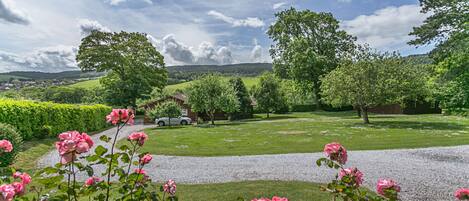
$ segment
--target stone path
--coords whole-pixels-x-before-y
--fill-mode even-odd
[[[392,178],[400,183],[402,190],[402,201],[443,201],[454,200],[453,193],[458,187],[469,187],[469,146],[457,146],[453,147],[439,147],[419,149],[409,149],[366,151],[350,151],[348,166],[357,166],[364,174],[365,181],[363,185],[374,190],[376,182],[379,178]],[[301,153],[293,154],[215,157],[187,157],[155,155],[151,163],[145,168],[154,181],[164,181],[171,178],[180,183],[196,184],[201,183],[214,183],[250,180],[295,180],[317,182],[326,182],[333,178],[335,172],[325,167],[316,167],[315,161],[324,155],[321,153]],[[52,165],[60,160],[55,149],[38,161],[40,166]],[[151,126],[136,125],[125,127],[119,138],[124,138],[134,131],[138,131]],[[116,130],[110,129],[92,137],[96,141],[102,135],[113,135]],[[104,166],[96,167],[97,172],[103,172]],[[85,179],[86,175],[80,175],[79,179]]]

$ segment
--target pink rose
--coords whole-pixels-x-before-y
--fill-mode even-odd
[[[13,147],[10,141],[6,140],[0,140],[0,149],[4,151],[2,152],[11,152],[13,149]]]
[[[89,178],[85,181],[85,186],[91,186],[95,185],[95,184],[100,182],[103,181],[101,178],[95,177],[94,176]]]
[[[15,187],[13,185],[9,184],[2,184],[4,185],[0,185],[0,201],[12,201],[16,193],[15,191]]]
[[[332,160],[336,161],[341,164],[345,164],[347,160],[347,152],[345,148],[341,144],[334,142],[332,143],[326,144],[324,148],[324,153]]]
[[[357,187],[361,185],[363,181],[363,173],[356,168],[354,167],[355,168],[351,168],[341,169],[339,173],[339,178],[341,181],[343,177],[347,177],[351,179],[352,180],[350,184],[353,185],[357,186]]]
[[[463,188],[459,189],[454,193],[454,195],[458,200],[469,200],[469,189]]]
[[[271,201],[288,201],[288,198],[286,198],[274,196]]]
[[[257,199],[253,199],[250,201],[272,201],[270,199],[266,198],[257,198],[259,199],[255,198]]]
[[[145,165],[143,164],[147,164],[152,160],[152,156],[149,154],[145,154],[140,160],[140,164]]]
[[[111,123],[115,125],[121,122],[122,123],[126,123],[132,125],[134,122],[134,115],[132,111],[133,110],[125,109],[113,109],[111,113],[108,115],[106,117],[107,122]]]
[[[81,133],[81,134],[77,131],[70,131],[59,134],[59,137],[58,135],[59,140],[55,145],[61,157],[61,161],[64,165],[65,164],[69,163],[76,159],[76,154],[79,154],[84,153],[89,151],[90,149],[94,144],[94,143],[90,137],[85,133]]]
[[[22,184],[26,185],[30,183],[31,183],[32,180],[30,175],[26,173],[16,172],[13,174],[13,178],[20,178],[22,182]]]
[[[174,180],[170,179],[163,185],[163,191],[170,194],[170,195],[174,196],[176,192],[176,182]]]
[[[135,169],[135,171],[134,172],[138,174],[141,174],[146,175],[146,171],[142,169]]]
[[[131,141],[137,141],[137,143],[141,146],[143,146],[144,142],[148,139],[148,136],[143,132],[136,132],[132,133],[132,134],[128,136],[128,140]]]
[[[394,196],[392,197],[397,197],[397,193],[400,192],[401,189],[399,185],[394,181],[390,179],[379,179],[376,187],[377,189],[378,194],[379,194],[385,197]]]
[[[23,195],[24,193],[24,184],[19,182],[13,182],[12,185],[13,186],[15,190],[15,194],[18,195]]]

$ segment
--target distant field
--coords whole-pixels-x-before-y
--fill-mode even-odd
[[[86,88],[89,89],[95,88],[100,86],[99,79],[93,79],[95,80],[90,80],[78,82],[74,84],[70,85],[70,87]]]
[[[74,87],[87,88],[89,89],[98,87],[100,85],[99,83],[99,79],[93,79],[95,80],[90,80],[78,82],[74,84],[70,85],[70,87]],[[170,90],[174,90],[178,89],[183,90],[188,87],[189,87],[192,81],[188,81],[190,82],[185,82],[177,84],[169,85],[166,88]],[[242,77],[242,79],[248,89],[249,89],[258,82],[258,78],[256,77]]]
[[[193,81],[188,81],[190,82],[186,82],[172,85],[168,85],[166,88],[170,90],[177,90],[175,89],[183,90],[188,87],[189,87],[192,82]],[[242,77],[242,79],[248,90],[258,82],[258,78],[256,77]],[[227,78],[228,80],[228,77]]]
[[[11,78],[16,79],[26,79],[28,78],[18,76],[10,75],[0,74],[0,82],[9,81]]]

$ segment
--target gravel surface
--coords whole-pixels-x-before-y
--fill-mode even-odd
[[[443,201],[454,200],[453,193],[458,187],[469,187],[469,146],[456,146],[454,147],[441,147],[418,149],[381,150],[377,151],[350,151],[347,167],[355,166],[364,172],[364,185],[374,191],[378,178],[391,178],[397,181],[402,186],[401,198],[405,201]],[[151,163],[145,168],[153,180],[161,182],[171,178],[180,183],[194,184],[199,183],[214,183],[250,180],[295,180],[317,182],[323,183],[328,181],[334,177],[335,172],[325,167],[317,167],[314,161],[323,156],[323,153],[307,153],[303,154],[291,154],[219,157],[184,157],[155,155]],[[56,151],[52,151],[38,162],[40,166],[52,165],[59,161]],[[137,125],[125,127],[119,138],[125,137],[134,131],[141,130],[148,126]],[[112,135],[116,131],[112,129],[92,137],[97,140],[101,134]],[[103,172],[104,166],[97,166],[97,172]],[[80,175],[79,179],[84,180],[86,175]]]

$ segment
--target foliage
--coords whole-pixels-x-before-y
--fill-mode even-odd
[[[231,113],[239,110],[239,102],[236,95],[236,91],[231,87],[229,86],[228,82],[218,75],[214,74],[208,74],[192,82],[188,90],[188,94],[189,98],[188,101],[191,106],[192,110],[196,112],[205,112],[210,118],[212,124],[214,124],[214,112],[221,111]]]
[[[149,115],[152,119],[153,120],[157,118],[166,117],[168,117],[169,121],[169,125],[171,125],[170,120],[171,122],[171,118],[176,118],[180,116],[181,116],[181,108],[178,103],[177,103],[173,101],[166,101],[162,103],[161,103],[151,110],[149,111],[147,111]]]
[[[112,109],[110,107],[102,105],[80,105],[58,104],[47,102],[26,101],[6,99],[0,99],[0,122],[10,124],[17,128],[24,140],[30,139],[33,137],[44,137],[44,135],[50,133],[55,135],[65,130],[95,131],[107,127],[106,122],[101,118]]]
[[[347,152],[343,146],[338,143],[331,143],[326,145],[325,144],[324,152],[327,158],[321,158],[316,161],[317,166],[326,166],[330,168],[339,170],[334,179],[324,187],[323,185],[320,189],[330,194],[333,200],[340,198],[345,201],[399,201],[398,194],[400,191],[400,187],[394,181],[381,179],[378,181],[377,188],[379,196],[376,196],[360,189],[363,179],[363,173],[354,167],[350,168],[344,168],[347,158]]]
[[[5,153],[1,153],[0,158],[0,165],[1,167],[5,167],[13,163],[17,154],[18,154],[21,149],[22,143],[23,145],[23,140],[20,134],[16,130],[13,126],[7,124],[1,123],[0,124],[0,140],[6,140],[10,141],[13,146],[13,150],[11,152]]]
[[[285,109],[286,103],[286,99],[280,88],[280,81],[275,77],[273,73],[265,73],[259,77],[259,84],[252,88],[252,93],[256,101],[258,108],[262,111],[267,113],[268,118],[270,113],[277,111],[279,112]],[[287,110],[288,112],[288,105]]]
[[[84,71],[108,72],[108,74],[100,80],[101,83],[106,90],[106,101],[113,105],[128,106],[136,106],[136,98],[141,98],[145,95],[150,93],[153,87],[162,88],[166,85],[167,73],[162,56],[148,40],[145,34],[139,33],[129,33],[125,32],[113,33],[94,31],[82,40],[76,59],[80,68]]]
[[[359,48],[355,53],[354,58],[342,63],[340,67],[334,70],[323,78],[321,89],[324,101],[334,106],[353,105],[362,111],[364,123],[369,123],[368,116],[368,108],[380,105],[396,103],[402,103],[404,99],[415,97],[419,97],[426,89],[426,79],[414,66],[405,64],[399,56],[395,54],[373,52],[372,50],[365,46]]]
[[[151,155],[137,153],[148,137],[145,133],[133,133],[127,138],[129,143],[119,147],[119,151],[115,151],[116,141],[122,128],[128,124],[132,124],[134,116],[131,110],[121,109],[114,109],[106,118],[108,122],[116,126],[117,130],[113,139],[105,135],[100,137],[101,141],[112,144],[109,150],[102,145],[96,147],[93,154],[83,157],[86,161],[86,163],[77,160],[81,154],[88,152],[94,144],[93,140],[85,134],[81,134],[76,131],[69,131],[59,135],[59,140],[56,144],[57,149],[61,158],[61,162],[52,167],[44,168],[35,175],[42,178],[38,179],[39,184],[44,185],[45,189],[53,189],[46,200],[79,200],[85,198],[106,201],[113,200],[128,201],[141,200],[164,201],[168,200],[175,201],[176,184],[172,180],[160,188],[162,195],[158,193],[150,188],[151,180],[144,170],[145,165],[149,163],[152,159]],[[106,165],[106,171],[99,176],[95,176],[93,165]],[[86,173],[89,177],[83,185],[77,182],[76,177],[77,173]],[[110,193],[111,188],[117,189],[118,195],[114,195]],[[117,177],[119,182],[111,182],[111,176]],[[131,171],[132,164],[137,167],[134,171]],[[40,195],[45,192],[39,192]]]
[[[239,119],[250,118],[252,117],[253,109],[251,99],[248,91],[243,81],[240,77],[235,77],[228,80],[229,84],[234,90],[239,103],[239,111],[232,113],[229,114],[231,120]]]
[[[436,43],[436,48],[431,52],[431,56],[434,60],[435,66],[435,75],[432,80],[436,90],[437,97],[444,109],[458,111],[462,111],[466,108],[469,108],[469,56],[469,5],[467,1],[447,0],[419,0],[422,7],[422,12],[430,15],[420,27],[414,27],[412,34],[417,38],[408,43],[415,45],[423,45]]]
[[[356,40],[344,31],[339,29],[339,21],[334,18],[331,13],[316,13],[309,10],[297,11],[294,7],[275,14],[277,21],[269,27],[268,35],[275,42],[270,51],[271,56],[273,58],[274,71],[283,78],[288,78],[292,79],[305,91],[314,92],[315,105],[320,108],[320,77],[326,74],[336,68],[342,55],[346,54],[349,50],[353,49],[353,41]]]

